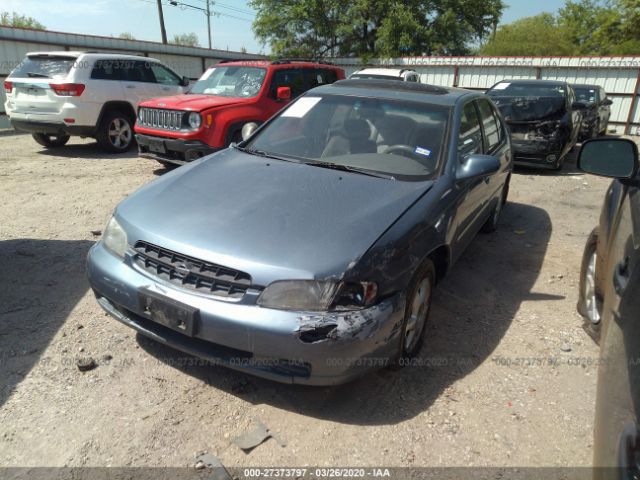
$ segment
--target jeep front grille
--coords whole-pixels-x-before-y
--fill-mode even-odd
[[[246,291],[251,286],[252,280],[249,274],[177,253],[143,241],[138,241],[134,247],[135,252],[134,259],[136,265],[148,272],[162,279],[186,288],[204,293],[209,293],[230,298],[242,298]]]
[[[138,120],[138,124],[142,126],[172,131],[180,131],[183,127],[184,114],[188,112],[181,111],[160,109],[144,107],[139,108]]]

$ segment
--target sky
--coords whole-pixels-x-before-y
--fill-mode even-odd
[[[48,30],[109,36],[117,36],[124,32],[129,32],[138,40],[161,41],[156,0],[0,0],[0,11],[15,11],[35,18],[46,26]],[[250,53],[268,53],[268,48],[264,47],[254,37],[250,26],[255,14],[245,0],[221,0],[215,2],[212,10],[220,15],[211,18],[211,27],[213,48],[226,49],[238,51],[244,47]],[[206,15],[202,11],[168,5],[163,8],[168,39],[177,34],[194,32],[198,35],[201,46],[208,46]],[[522,17],[533,15],[543,12],[554,12],[564,4],[564,0],[505,0],[507,6],[501,23],[508,23]],[[181,2],[200,7],[206,6],[206,0],[181,0]]]

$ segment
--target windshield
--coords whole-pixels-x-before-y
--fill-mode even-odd
[[[226,67],[217,67],[206,71],[200,79],[193,86],[190,93],[214,95],[226,97],[239,97],[248,98],[256,96],[259,92],[264,82],[266,74],[266,69],[262,68],[241,66],[228,66]]]
[[[492,97],[564,97],[566,93],[565,87],[561,85],[554,85],[534,83],[517,83],[501,82],[490,89],[486,94]]]
[[[575,94],[578,101],[583,102],[589,104],[595,103],[597,100],[597,93],[596,89],[592,88],[584,87],[574,87]]]
[[[252,139],[245,149],[288,159],[293,159],[320,166],[376,172],[395,177],[435,177],[444,147],[444,139],[449,113],[449,108],[422,103],[415,103],[393,100],[333,95],[312,95],[302,97],[293,103]]]
[[[12,72],[9,77],[12,78],[42,78],[61,79],[66,77],[77,59],[74,57],[66,57],[34,56],[32,57],[26,57]]]

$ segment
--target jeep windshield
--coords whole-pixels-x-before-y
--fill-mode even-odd
[[[421,180],[435,177],[442,157],[445,143],[444,138],[449,117],[450,108],[426,103],[342,95],[316,94],[301,97],[284,110],[241,148],[248,153],[304,163],[321,168],[329,168],[365,174],[411,180]]]
[[[246,98],[255,97],[259,92],[264,82],[266,74],[266,69],[257,67],[237,66],[227,66],[223,67],[218,67],[208,70],[193,86],[190,93],[212,95],[227,97],[239,97]]]

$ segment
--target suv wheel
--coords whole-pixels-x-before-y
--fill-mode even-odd
[[[40,133],[33,133],[32,136],[37,143],[47,148],[53,148],[63,146],[69,141],[70,137],[69,135],[59,134],[60,135],[55,135]]]
[[[118,111],[112,111],[105,114],[99,127],[96,138],[100,146],[105,149],[112,152],[119,153],[128,151],[132,146],[134,142],[133,131],[133,122],[131,118],[128,114]]]
[[[583,326],[589,335],[597,342],[599,341],[602,313],[602,299],[597,290],[596,274],[597,254],[598,230],[594,229],[588,238],[583,255],[580,278],[579,291],[579,299],[577,307],[578,312],[583,316],[584,322]]]

